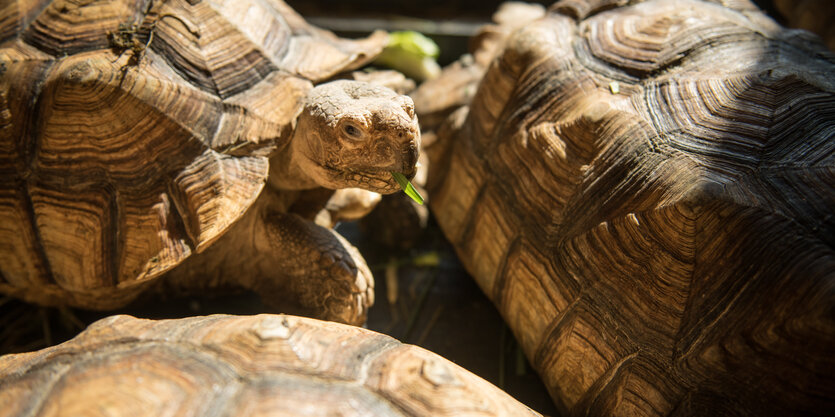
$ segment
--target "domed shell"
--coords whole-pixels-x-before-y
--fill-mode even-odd
[[[235,316],[216,315],[173,320],[150,321],[126,316],[115,316],[98,321],[74,339],[54,347],[35,352],[0,357],[0,416],[17,416],[28,410],[38,410],[34,415],[98,415],[104,409],[108,415],[156,416],[190,416],[215,415],[257,416],[533,416],[539,415],[489,383],[439,356],[416,346],[402,344],[390,337],[360,328],[335,323],[289,316]]]
[[[248,209],[261,190],[268,172],[267,154],[287,140],[305,94],[314,83],[364,64],[380,52],[387,37],[381,32],[361,41],[344,40],[310,25],[280,0],[172,1],[65,1],[11,0],[0,7],[0,169],[0,287],[7,293],[38,286],[38,291],[24,294],[31,299],[51,291],[70,290],[70,304],[85,304],[84,299],[105,299],[123,294],[109,289],[131,288],[170,269],[192,253],[206,248]]]
[[[835,291],[835,191],[835,57],[805,33],[782,29],[744,1],[669,0],[636,2],[566,0],[553,5],[547,16],[516,31],[489,66],[460,128],[449,134],[448,162],[429,166],[440,185],[430,190],[432,210],[467,268],[503,314],[564,415],[814,415],[832,412],[835,390],[835,360]]]

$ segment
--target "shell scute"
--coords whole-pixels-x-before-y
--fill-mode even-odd
[[[7,291],[41,302],[83,304],[104,293],[122,301],[118,288],[134,288],[173,268],[190,255],[208,247],[239,219],[260,193],[269,171],[267,157],[289,140],[305,96],[314,83],[367,63],[382,50],[387,37],[382,32],[363,40],[346,40],[310,25],[281,1],[250,1],[16,0],[0,5],[0,166],[0,203],[2,218],[15,219],[0,226],[0,241],[13,243],[15,249],[2,254],[19,258],[27,251],[32,261],[10,261],[0,266]],[[24,283],[49,282],[49,289],[36,288]],[[62,288],[69,290],[64,301],[54,295]]]
[[[466,267],[499,308],[542,377],[561,412],[568,415],[827,414],[835,397],[832,378],[812,369],[832,369],[833,328],[833,215],[835,90],[831,78],[835,61],[813,38],[781,28],[745,1],[649,1],[563,0],[549,10],[563,18],[543,18],[509,36],[488,67],[459,129],[439,129],[437,143],[451,142],[451,164],[431,167],[442,179],[431,189],[433,210]],[[558,50],[536,51],[536,38]],[[552,32],[568,34],[554,44]],[[513,244],[508,244],[507,230],[514,231]],[[520,33],[532,36],[517,43]],[[489,220],[501,216],[500,227]]]
[[[3,416],[31,409],[88,412],[92,404],[95,411],[105,408],[111,412],[129,412],[138,415],[189,415],[211,413],[251,416],[269,415],[428,416],[448,416],[538,415],[494,386],[454,364],[424,349],[402,344],[387,336],[359,328],[335,323],[282,315],[236,316],[215,315],[174,320],[151,321],[125,316],[114,316],[96,322],[73,340],[40,351],[0,357],[0,400],[4,400]]]

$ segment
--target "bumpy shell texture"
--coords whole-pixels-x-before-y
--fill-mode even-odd
[[[452,148],[430,174],[431,208],[470,272],[502,312],[564,415],[826,415],[835,409],[835,180],[835,59],[822,44],[802,32],[783,30],[746,1],[705,2],[688,0],[634,2],[566,0],[553,5],[545,17],[515,32],[489,66],[460,129],[445,128]]]
[[[242,317],[220,315],[173,320],[152,321],[117,315],[97,322],[71,341],[41,351],[0,357],[0,416],[200,416],[527,416],[539,415],[489,383],[433,353],[368,330],[340,324],[290,316],[265,315]]]
[[[25,288],[39,288],[21,295],[36,302],[41,294],[69,291],[67,303],[86,306],[129,293],[106,290],[138,286],[213,243],[250,206],[262,188],[268,172],[267,154],[286,143],[304,96],[314,83],[365,63],[382,50],[386,35],[382,32],[360,41],[348,41],[311,26],[280,0],[180,1],[66,1],[10,0],[0,4],[0,258],[1,290],[15,294]]]

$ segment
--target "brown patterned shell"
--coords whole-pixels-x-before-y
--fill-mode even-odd
[[[284,315],[234,316],[218,315],[174,320],[153,321],[118,315],[98,321],[72,340],[37,352],[0,356],[0,416],[208,416],[535,416],[539,415],[494,386],[442,357],[416,346],[402,344],[391,337],[348,325]]]
[[[101,288],[129,288],[155,277],[211,244],[250,206],[262,188],[268,171],[267,153],[286,142],[303,97],[314,83],[365,63],[381,51],[387,35],[378,32],[366,40],[348,41],[311,26],[280,0],[191,1],[77,0],[10,0],[0,4],[0,252],[0,290],[13,293],[21,288],[39,287],[42,292],[70,290],[77,299],[67,302],[84,306],[85,293],[101,299]]]
[[[621,7],[628,2],[568,0],[552,5],[547,16],[513,33],[486,72],[468,109],[439,129],[440,142],[453,141],[450,149],[430,164],[430,207],[467,268],[503,314],[564,415],[831,415],[835,408],[835,78],[835,58],[817,40],[798,31],[785,31],[745,1],[724,2],[735,8],[694,0],[648,1]]]

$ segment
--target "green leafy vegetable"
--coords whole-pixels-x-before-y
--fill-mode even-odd
[[[424,205],[424,199],[405,176],[400,173],[391,171],[391,174],[395,179],[403,191],[410,197],[419,204]]]
[[[375,64],[395,69],[416,80],[420,81],[433,78],[440,74],[440,67],[435,60],[439,54],[439,48],[431,39],[418,32],[411,31],[389,33],[389,41],[383,52],[375,59]]]
[[[413,31],[401,31],[397,32],[392,32],[389,36],[389,41],[387,47],[396,47],[421,57],[426,57],[437,58],[439,54],[439,48],[435,42],[421,33]]]

